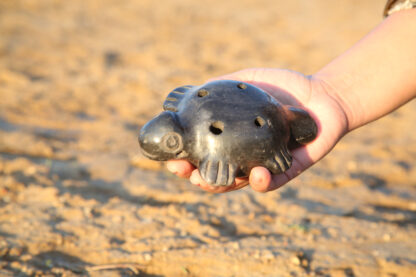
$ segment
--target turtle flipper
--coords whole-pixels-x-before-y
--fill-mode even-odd
[[[163,108],[165,111],[167,110],[175,112],[179,111],[178,110],[178,106],[181,101],[185,96],[186,92],[194,86],[188,85],[186,86],[182,86],[175,89],[169,93],[163,104]]]
[[[284,172],[290,168],[292,163],[292,156],[286,146],[281,146],[269,161],[267,161],[266,166],[271,172],[273,174],[280,174]]]
[[[209,184],[216,186],[225,186],[230,185],[234,182],[235,176],[236,178],[237,167],[232,164],[225,162],[221,160],[217,160],[206,158],[201,161],[199,167],[199,171],[202,178]]]
[[[315,139],[318,131],[317,126],[313,118],[304,110],[298,108],[292,107],[288,108],[287,116],[289,120],[290,129],[291,135],[291,139],[297,143],[303,145],[308,143]]]

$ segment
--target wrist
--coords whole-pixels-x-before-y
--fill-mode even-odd
[[[415,97],[416,89],[416,68],[414,62],[416,55],[414,48],[416,41],[416,25],[415,21],[416,9],[396,13],[386,19],[361,40],[348,50],[312,76],[322,86],[324,91],[338,103],[340,107],[345,113],[348,125],[348,132],[377,119],[387,114]]]
[[[341,127],[340,130],[340,137],[344,136],[347,133],[353,129],[352,122],[354,122],[354,118],[353,109],[351,109],[348,101],[343,97],[342,90],[340,89],[338,84],[334,84],[330,79],[318,74],[310,76],[311,87],[319,94],[328,99],[327,101],[330,101],[332,109],[332,117],[338,121]]]

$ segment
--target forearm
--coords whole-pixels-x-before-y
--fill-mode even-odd
[[[359,127],[388,113],[416,97],[416,9],[412,9],[395,13],[387,18],[371,32],[346,52],[334,60],[314,75],[314,79],[322,83],[328,93],[338,101],[343,108],[347,118],[349,131]]]

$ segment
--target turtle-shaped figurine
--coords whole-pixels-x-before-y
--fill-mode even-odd
[[[147,123],[140,131],[139,141],[143,154],[151,159],[161,161],[173,159],[186,159],[199,169],[201,177],[208,183],[212,185],[222,186],[231,185],[236,177],[248,176],[252,168],[256,166],[263,166],[267,168],[274,174],[279,174],[291,167],[292,159],[288,145],[300,145],[308,143],[316,137],[317,127],[314,121],[307,112],[301,109],[283,105],[259,88],[250,84],[232,80],[218,80],[199,86],[183,86],[175,89],[167,97],[163,105],[164,111]]]

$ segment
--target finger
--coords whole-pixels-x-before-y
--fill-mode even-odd
[[[272,179],[268,188],[267,187],[267,191],[270,191],[275,190],[279,188],[284,185],[297,176],[309,167],[312,163],[307,155],[307,152],[303,149],[298,149],[293,152],[293,161],[291,167],[285,172],[281,174],[275,175],[272,176]]]
[[[262,167],[256,167],[251,170],[250,175],[250,185],[255,191],[262,192],[266,192],[270,191],[275,190],[281,187],[304,171],[313,164],[313,160],[310,155],[305,146],[297,149],[292,152],[293,158],[293,162],[290,168],[285,172],[281,174],[276,175],[272,175],[266,168]]]
[[[195,168],[192,164],[185,160],[169,160],[166,165],[168,170],[179,177],[188,178],[190,177],[192,172]]]
[[[207,82],[209,82],[217,80],[235,80],[244,81],[249,79],[250,75],[249,70],[245,69],[246,70],[242,70],[228,74],[212,78],[208,79]]]
[[[263,167],[256,167],[251,170],[249,178],[249,182],[251,187],[256,191],[261,192],[267,192],[269,189],[271,182],[272,178],[271,174],[268,169],[267,169]]]
[[[204,181],[201,176],[199,172],[199,170],[195,169],[192,173],[190,179],[191,183],[198,186],[207,191],[213,193],[220,193],[227,192],[240,189],[248,184],[248,179],[246,178],[236,178],[234,183],[232,185],[226,186],[217,186],[211,185]]]

